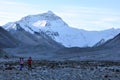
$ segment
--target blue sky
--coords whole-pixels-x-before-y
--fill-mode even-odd
[[[79,29],[92,30],[102,30],[112,28],[120,28],[120,0],[0,0],[0,25],[3,25],[8,22],[11,22],[19,20],[23,17],[28,15],[37,14],[43,13],[48,11],[49,10],[53,11],[56,15],[60,16],[66,23],[72,27],[79,28]]]

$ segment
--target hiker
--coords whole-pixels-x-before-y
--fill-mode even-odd
[[[23,57],[20,57],[20,70],[22,70],[24,64],[24,60]]]
[[[28,65],[28,70],[32,70],[32,58],[30,56],[28,59],[28,63],[27,61]]]

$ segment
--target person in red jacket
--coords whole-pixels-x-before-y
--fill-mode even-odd
[[[28,63],[27,61],[28,65],[28,70],[32,70],[32,58],[30,56],[28,59]]]

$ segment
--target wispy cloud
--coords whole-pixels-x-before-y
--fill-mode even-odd
[[[1,3],[0,8],[0,22],[1,20],[0,24],[2,24],[2,25],[6,23],[11,21],[15,21],[23,17],[24,16],[31,14],[38,12],[36,11],[38,10],[34,9],[32,5],[26,3],[16,2],[14,1],[13,3],[12,0],[11,1],[1,0],[0,1],[0,5]],[[3,20],[4,18],[4,22]],[[6,18],[6,22],[5,20]]]
[[[100,8],[88,7],[72,6],[66,6],[68,7],[63,6],[62,9],[63,7],[63,11],[59,12],[58,10],[58,14],[62,16],[65,21],[67,21],[67,23],[73,23],[68,25],[70,25],[74,27],[81,28],[79,29],[94,30],[100,30],[107,29],[112,27],[116,27],[114,28],[118,27],[118,23],[120,23],[120,19],[119,15],[120,17],[120,13],[119,11],[111,10],[113,9],[104,8]]]

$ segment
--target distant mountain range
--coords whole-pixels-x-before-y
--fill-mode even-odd
[[[6,52],[15,56],[22,56],[26,57],[31,56],[35,58],[43,59],[62,60],[120,60],[120,50],[119,52],[120,46],[120,33],[119,35],[120,29],[110,29],[102,31],[89,31],[78,29],[73,28],[68,26],[68,24],[66,23],[59,17],[52,12],[50,11],[49,11],[46,13],[35,15],[30,15],[25,17],[18,21],[10,23],[7,24],[2,27],[0,27],[0,48],[2,48],[5,50],[0,49],[1,52],[0,53],[6,51]]]
[[[104,43],[98,46],[93,47],[89,47],[83,48],[78,47],[64,48],[57,51],[55,57],[54,55],[55,60],[76,60],[80,61],[85,60],[91,60],[95,61],[99,60],[104,61],[120,61],[120,34],[118,34],[118,35]]]
[[[24,17],[20,20],[15,22],[9,23],[3,26],[6,30],[10,32],[16,37],[19,39],[23,39],[25,40],[20,41],[24,43],[28,43],[34,45],[36,45],[41,42],[42,43],[45,41],[43,39],[42,42],[35,38],[36,34],[42,35],[38,37],[44,37],[48,38],[48,36],[56,42],[57,42],[65,46],[66,47],[91,47],[95,45],[99,45],[110,39],[111,39],[115,36],[120,32],[120,29],[110,29],[102,31],[88,31],[80,29],[76,29],[71,27],[66,23],[58,16],[53,13],[54,12],[49,11],[46,13],[44,13],[36,15],[31,15]],[[28,38],[28,36],[26,38],[26,34],[27,35],[32,35],[32,40],[30,36]],[[23,32],[21,33],[20,34],[20,29]],[[24,34],[24,38],[23,36]],[[49,39],[48,41],[50,41]],[[28,39],[29,38],[29,41]]]

